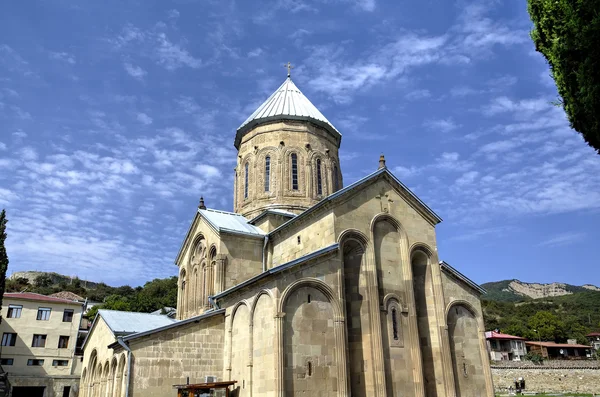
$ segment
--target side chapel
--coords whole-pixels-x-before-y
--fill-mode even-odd
[[[202,199],[176,259],[179,270],[177,321],[167,321],[154,328],[118,317],[130,330],[116,330],[115,313],[101,312],[86,342],[81,390],[83,396],[175,396],[174,384],[235,380],[239,396],[341,396],[494,397],[479,296],[486,291],[438,257],[435,227],[442,219],[391,173],[381,155],[378,170],[344,187],[339,156],[341,134],[299,90],[288,74],[287,80],[237,129],[234,144],[238,152],[234,189],[234,212],[208,209]]]

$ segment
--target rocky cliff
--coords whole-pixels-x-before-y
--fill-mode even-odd
[[[488,293],[486,298],[491,300],[510,301],[515,301],[527,299],[535,299],[567,295],[588,290],[596,291],[600,291],[600,288],[591,284],[586,284],[582,286],[578,286],[562,283],[528,283],[514,279],[512,280],[505,280],[497,282],[493,282],[482,284],[482,287],[486,289]]]

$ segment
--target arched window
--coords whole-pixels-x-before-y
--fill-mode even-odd
[[[339,190],[339,182],[338,171],[337,166],[334,166],[333,174],[334,184],[334,189],[335,191]]]
[[[291,157],[292,177],[292,190],[298,190],[298,173],[297,154],[292,152]]]
[[[318,158],[316,162],[317,182],[317,195],[322,195],[322,183],[321,164],[321,160],[319,159]]]
[[[398,328],[397,315],[396,308],[392,308],[391,312],[392,320],[393,338],[396,342],[399,338],[398,333]]]
[[[248,197],[248,189],[249,171],[249,165],[247,162],[245,165],[245,174],[244,179],[245,177],[244,184],[244,198],[247,199]]]
[[[265,192],[269,192],[270,190],[270,158],[268,155],[265,159],[265,181],[264,190]]]

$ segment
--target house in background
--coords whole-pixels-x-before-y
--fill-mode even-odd
[[[527,341],[526,345],[529,352],[540,354],[545,359],[558,359],[569,360],[586,359],[591,357],[591,350],[590,346],[577,344],[575,339],[571,339],[566,343],[544,342]]]
[[[8,375],[8,380],[11,386],[12,397],[65,397],[76,396],[81,370],[81,359],[74,355],[84,304],[80,302],[28,292],[22,293],[4,293],[0,331],[2,335],[0,355],[0,364]]]
[[[504,361],[508,360],[513,361],[521,361],[526,354],[525,338],[501,333],[496,330],[485,332],[488,350],[490,354],[490,359],[493,361]]]
[[[600,332],[593,332],[585,336],[587,337],[591,347],[594,351],[600,351]]]

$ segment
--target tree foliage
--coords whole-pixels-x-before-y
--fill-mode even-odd
[[[8,267],[9,262],[7,252],[5,246],[5,241],[7,237],[6,230],[6,225],[8,221],[6,218],[6,213],[4,209],[0,212],[0,310],[2,306],[3,296],[5,291],[6,283],[6,274]]]
[[[553,77],[562,100],[562,105],[569,119],[571,127],[582,134],[586,142],[600,153],[600,82],[600,12],[600,0],[528,0],[528,10],[534,25],[531,35],[537,51],[543,54],[550,66]]]

